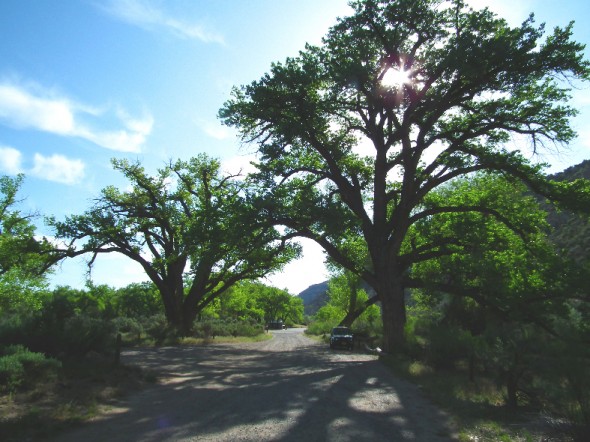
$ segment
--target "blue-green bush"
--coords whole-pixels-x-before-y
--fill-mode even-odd
[[[135,318],[123,317],[119,317],[112,320],[113,328],[114,326],[115,333],[121,333],[123,336],[125,341],[138,342],[140,341],[144,332],[144,328],[141,322]]]
[[[52,358],[48,358],[41,353],[32,352],[21,345],[12,345],[4,348],[0,357],[0,390],[13,392],[19,389],[30,387],[38,383],[45,382],[49,379],[56,377],[61,367],[61,362]]]
[[[222,319],[207,319],[205,320],[195,321],[193,328],[193,333],[195,337],[202,338],[213,338],[216,336],[242,336],[251,337],[256,336],[264,332],[262,324],[256,322],[250,321],[220,320]]]
[[[64,325],[62,340],[62,349],[66,354],[76,356],[83,356],[89,352],[94,351],[100,353],[105,353],[112,349],[114,341],[115,331],[112,322],[80,314],[67,319]]]

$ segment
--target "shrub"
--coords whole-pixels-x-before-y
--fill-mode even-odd
[[[14,391],[21,385],[24,380],[25,374],[24,368],[17,355],[8,355],[0,357],[0,388],[4,391]]]
[[[256,336],[264,332],[263,326],[257,322],[249,321],[219,320],[221,319],[205,319],[207,320],[196,321],[193,326],[193,332],[195,337],[207,339],[217,336],[242,336],[251,337]]]
[[[438,369],[447,369],[452,368],[459,359],[468,357],[470,353],[469,333],[457,327],[440,324],[432,326],[428,333],[425,354],[426,362]]]
[[[46,358],[44,354],[32,352],[20,345],[13,345],[5,348],[3,352],[4,356],[0,356],[0,389],[13,392],[21,387],[26,388],[38,383],[43,382],[56,377],[61,366],[61,362],[51,358]]]
[[[262,325],[263,324],[244,322],[239,322],[236,326],[235,332],[237,336],[253,337],[258,335],[264,333],[264,329]]]
[[[332,328],[336,326],[338,322],[330,321],[315,321],[310,324],[306,330],[307,334],[315,335],[319,335],[328,334],[331,332]]]
[[[111,350],[114,340],[114,328],[111,322],[83,315],[77,315],[66,320],[64,327],[62,342],[62,351],[68,355],[77,356],[83,356],[92,351],[100,353],[105,353]]]
[[[144,328],[140,321],[136,319],[127,317],[118,317],[112,321],[115,333],[120,333],[124,336],[126,341],[137,342],[141,340],[142,335],[144,331]]]
[[[157,314],[142,319],[141,324],[148,336],[158,344],[172,340],[176,337],[177,333],[168,323],[164,314]]]

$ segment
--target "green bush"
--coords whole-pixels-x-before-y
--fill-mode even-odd
[[[14,391],[23,383],[25,376],[24,368],[17,355],[9,355],[0,357],[0,388],[4,391]]]
[[[61,362],[51,358],[46,358],[44,354],[32,352],[20,345],[7,346],[3,351],[3,356],[0,356],[0,389],[6,391],[13,392],[20,388],[27,388],[56,377],[61,366]]]
[[[338,322],[332,321],[315,321],[308,325],[305,333],[313,335],[318,335],[330,334],[332,328],[336,326]]]
[[[208,339],[217,336],[242,336],[251,337],[256,336],[264,332],[263,326],[257,322],[214,319],[208,319],[204,320],[196,321],[193,326],[193,332],[195,337]]]
[[[92,351],[100,353],[106,353],[111,350],[114,342],[115,331],[112,322],[84,315],[77,315],[67,319],[64,325],[62,340],[62,350],[65,354],[75,356],[83,356]]]
[[[264,328],[262,324],[256,323],[242,322],[238,322],[236,326],[235,332],[237,336],[253,337],[264,333]]]
[[[115,333],[121,333],[126,341],[135,342],[141,341],[142,335],[144,332],[144,328],[141,322],[135,318],[123,317],[119,317],[114,319],[113,319],[112,323],[115,331]]]
[[[176,337],[177,333],[172,327],[170,327],[164,314],[157,314],[149,317],[142,318],[141,324],[147,335],[158,344],[172,340]]]
[[[425,348],[425,359],[428,364],[438,369],[446,369],[453,368],[454,364],[460,359],[469,357],[470,352],[470,340],[469,333],[458,327],[444,325],[433,325],[430,329],[426,338],[427,342]]]

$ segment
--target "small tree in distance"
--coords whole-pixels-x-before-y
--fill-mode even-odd
[[[510,215],[503,216],[486,205],[452,204],[425,207],[423,201],[430,192],[458,178],[480,171],[507,176],[520,181],[552,200],[561,199],[578,208],[590,207],[589,185],[584,180],[566,186],[546,180],[541,167],[533,165],[517,151],[508,150],[504,145],[516,135],[536,153],[548,143],[566,144],[576,136],[567,121],[577,112],[568,104],[571,81],[590,79],[589,62],[583,59],[584,46],[572,40],[572,25],[556,29],[545,37],[543,26],[536,26],[532,16],[514,29],[487,9],[473,10],[462,0],[359,0],[351,2],[355,14],[340,20],[329,32],[320,47],[308,46],[298,56],[276,64],[259,80],[235,90],[219,112],[223,122],[240,130],[243,141],[257,143],[259,155],[257,180],[268,189],[266,212],[273,222],[321,245],[333,261],[363,278],[374,290],[382,308],[385,351],[395,352],[403,348],[406,317],[405,290],[425,283],[411,276],[412,265],[456,252],[457,238],[439,236],[435,242],[413,243],[408,234],[415,224],[450,213],[480,213],[495,217],[511,228]],[[351,248],[365,248],[361,254],[350,253]],[[575,192],[576,198],[563,198]]]
[[[71,241],[63,256],[72,257],[88,253],[92,254],[89,266],[100,253],[120,253],[139,263],[160,292],[168,322],[182,334],[188,333],[198,313],[237,282],[258,278],[280,268],[297,254],[298,250],[261,218],[247,180],[240,180],[233,176],[222,176],[219,162],[203,154],[188,161],[178,161],[159,170],[156,176],[149,176],[140,164],[121,160],[113,160],[113,167],[125,175],[133,189],[124,192],[112,186],[106,187],[91,209],[84,214],[68,217],[62,222],[50,220],[58,238]]]

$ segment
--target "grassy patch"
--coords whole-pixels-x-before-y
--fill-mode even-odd
[[[249,337],[247,336],[216,336],[213,338],[205,338],[189,337],[179,338],[177,342],[180,345],[205,345],[217,343],[227,343],[231,344],[233,343],[237,344],[240,343],[259,342],[264,341],[272,339],[272,333],[263,333],[258,335]]]
[[[382,356],[381,360],[397,375],[421,386],[422,390],[441,408],[448,412],[451,416],[461,442],[524,442],[544,440],[571,441],[566,434],[557,434],[554,429],[541,424],[538,418],[538,410],[523,407],[513,411],[504,406],[504,392],[495,383],[484,377],[480,377],[474,382],[469,382],[467,371],[458,369],[453,371],[437,372],[426,364],[400,356],[389,356]]]

